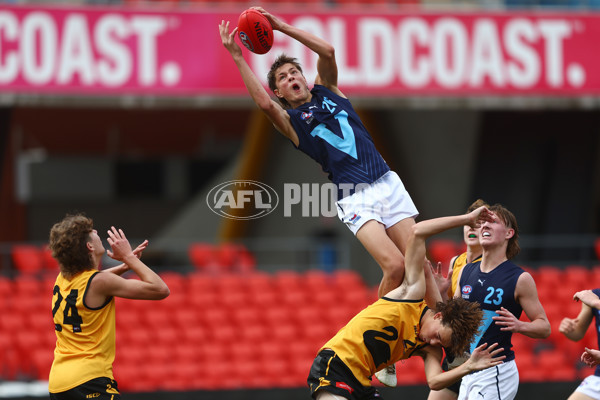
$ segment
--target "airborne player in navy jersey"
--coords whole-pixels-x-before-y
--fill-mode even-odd
[[[378,292],[380,297],[399,286],[404,276],[404,255],[407,239],[418,212],[411,198],[397,174],[390,169],[374,145],[372,139],[349,101],[337,86],[338,74],[334,47],[323,39],[285,23],[260,7],[253,7],[264,15],[270,22],[273,28],[300,42],[318,55],[316,77],[314,87],[310,90],[297,59],[281,54],[273,64],[267,78],[270,87],[280,103],[273,100],[248,65],[234,39],[237,28],[229,33],[229,22],[222,21],[219,27],[222,43],[231,54],[250,94],[255,102],[271,121],[276,129],[291,141],[295,147],[315,160],[329,175],[329,179],[338,186],[337,214],[381,267],[383,275]],[[396,376],[392,365],[385,375],[377,375],[388,386],[395,386]]]

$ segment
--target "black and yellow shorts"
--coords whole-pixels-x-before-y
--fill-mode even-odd
[[[342,362],[332,350],[322,350],[316,357],[311,367],[307,382],[311,391],[312,398],[315,398],[317,392],[323,390],[342,397],[352,400],[383,399],[376,389],[370,386],[363,386],[352,373],[350,369]]]
[[[59,393],[50,393],[50,400],[120,400],[121,396],[118,390],[116,381],[106,377],[102,377],[93,379],[75,387],[75,388]]]

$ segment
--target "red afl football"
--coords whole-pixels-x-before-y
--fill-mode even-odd
[[[247,9],[241,13],[238,22],[238,35],[243,45],[249,50],[257,54],[265,54],[271,49],[273,42],[273,29],[268,19],[263,14],[256,10],[252,9]]]

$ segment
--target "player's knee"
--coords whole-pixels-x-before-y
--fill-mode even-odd
[[[390,259],[385,261],[381,266],[383,271],[386,276],[390,279],[401,281],[403,279],[404,271],[404,260],[400,258],[401,259]]]

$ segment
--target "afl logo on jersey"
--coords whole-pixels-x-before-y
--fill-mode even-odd
[[[463,286],[461,291],[462,293],[462,297],[466,299],[470,298],[469,297],[469,295],[472,291],[473,289],[470,285],[467,285]]]
[[[308,124],[313,121],[313,115],[312,111],[308,111],[310,112],[302,112],[300,116],[300,118]]]

